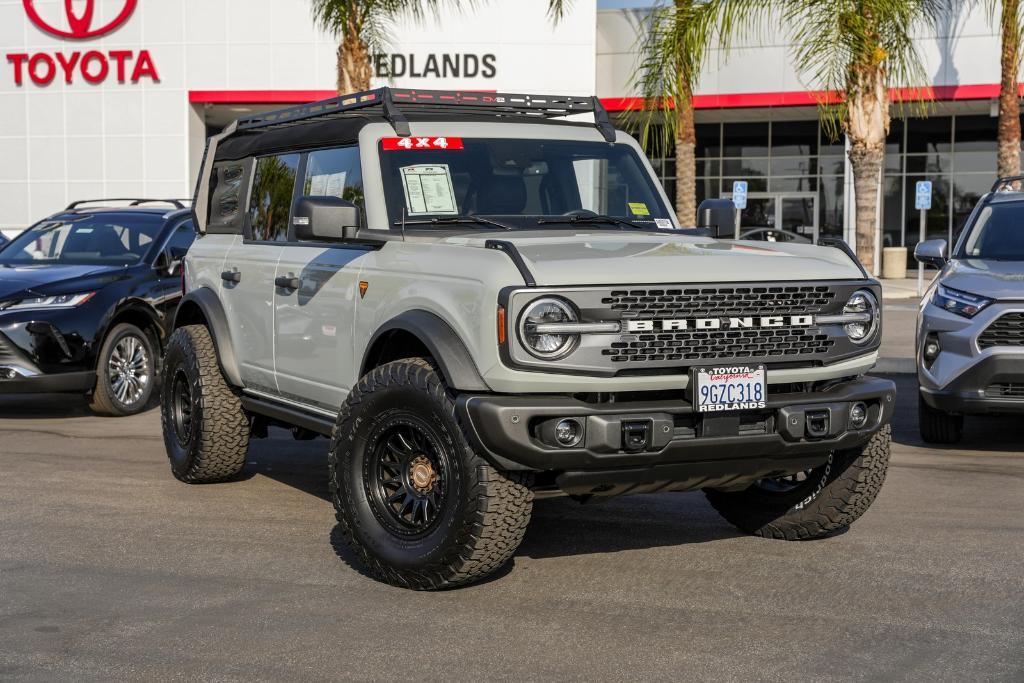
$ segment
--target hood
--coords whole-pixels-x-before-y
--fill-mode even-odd
[[[16,298],[20,298],[24,295],[51,295],[76,293],[98,289],[123,276],[125,266],[85,265],[14,265],[0,264],[0,301]]]
[[[983,259],[953,259],[947,266],[940,280],[943,285],[960,290],[999,300],[1024,300],[1024,261],[1003,261]]]
[[[721,241],[705,237],[601,231],[571,231],[554,233],[547,232],[497,233],[443,238],[445,242],[483,248],[487,240],[509,241],[515,245],[540,286],[641,284],[704,282],[744,282],[861,279],[864,274],[840,249],[802,244],[786,244],[755,241]]]

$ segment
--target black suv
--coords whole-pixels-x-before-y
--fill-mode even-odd
[[[166,332],[182,295],[182,260],[196,236],[190,211],[181,200],[133,199],[78,202],[27,229],[0,250],[0,393],[81,393],[90,395],[93,410],[102,414],[120,416],[142,412],[151,402]]]

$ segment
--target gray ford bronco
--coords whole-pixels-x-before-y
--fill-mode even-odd
[[[535,498],[560,495],[591,503],[630,493],[700,490],[727,520],[746,532],[781,539],[817,538],[847,527],[870,507],[886,476],[895,392],[892,382],[865,376],[876,362],[880,336],[880,289],[845,247],[719,240],[713,232],[732,228],[732,214],[708,204],[704,229],[682,229],[637,141],[612,126],[596,98],[415,91],[384,88],[242,119],[209,141],[193,204],[199,237],[185,258],[185,292],[166,353],[162,395],[164,436],[173,474],[187,484],[227,480],[243,470],[248,442],[273,426],[291,429],[296,438],[329,436],[330,487],[342,536],[370,574],[394,585],[427,590],[473,582],[497,570],[513,556],[523,537]]]

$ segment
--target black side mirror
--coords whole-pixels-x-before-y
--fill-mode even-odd
[[[293,221],[297,240],[316,241],[338,241],[355,238],[361,224],[359,207],[349,201],[335,197],[323,196],[304,196],[297,201]]]
[[[165,272],[168,276],[174,276],[179,272],[188,250],[172,247],[165,250],[158,255],[154,263],[154,268],[159,271]]]
[[[736,209],[734,203],[727,199],[705,199],[699,206],[697,212],[697,228],[708,228],[713,237],[721,239],[730,239],[736,236]]]
[[[946,241],[942,239],[935,239],[921,242],[918,243],[914,251],[914,256],[917,261],[926,265],[931,265],[941,269],[945,266],[948,261],[948,246]]]

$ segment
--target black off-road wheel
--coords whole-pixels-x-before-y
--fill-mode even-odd
[[[725,519],[744,532],[764,537],[788,540],[802,540],[824,537],[846,528],[863,515],[878,495],[886,476],[890,453],[891,427],[887,423],[861,448],[830,453],[825,464],[806,472],[784,477],[761,480],[745,490],[736,492],[705,491],[709,502]]]
[[[218,364],[215,346],[207,328],[201,325],[192,325],[177,329],[170,338],[165,355],[161,396],[162,425],[166,450],[174,476],[185,483],[207,483],[231,479],[241,471],[245,463],[250,433],[250,423],[238,397],[225,380]]]
[[[955,415],[930,407],[919,394],[918,399],[918,409],[919,429],[922,440],[931,444],[942,444],[946,445],[958,443],[962,438],[964,419],[963,415]]]
[[[96,384],[89,405],[96,414],[119,417],[137,414],[145,410],[150,406],[156,382],[156,355],[153,341],[147,333],[132,324],[117,324],[107,335],[98,355]]]
[[[393,585],[421,590],[451,587],[480,580],[504,565],[520,545],[531,515],[533,495],[526,475],[497,471],[472,449],[455,413],[455,405],[439,375],[425,359],[408,359],[382,365],[363,377],[344,403],[334,430],[329,457],[330,487],[342,537],[372,577]]]

